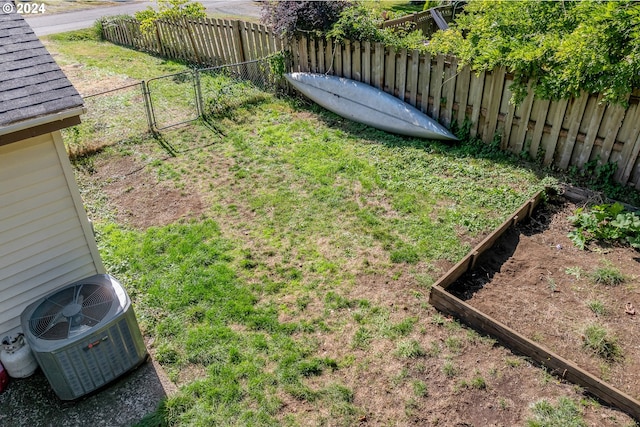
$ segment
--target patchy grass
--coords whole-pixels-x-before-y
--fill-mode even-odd
[[[527,427],[550,427],[555,426],[578,427],[586,427],[587,425],[583,420],[581,408],[573,401],[565,397],[560,397],[556,405],[544,399],[537,402],[532,406],[533,418],[527,421]]]
[[[616,286],[624,283],[626,279],[619,269],[618,270],[615,266],[608,265],[597,268],[593,271],[590,276],[591,281],[596,284],[608,286]]]
[[[583,336],[583,344],[585,348],[593,352],[602,358],[609,362],[613,362],[623,357],[623,353],[616,337],[612,336],[605,328],[597,324],[590,324],[584,329]]]
[[[501,391],[479,374],[478,360],[497,350],[495,343],[471,333],[461,324],[435,312],[426,299],[429,285],[508,215],[544,185],[538,176],[494,147],[467,140],[455,145],[394,136],[351,122],[302,101],[264,93],[246,99],[236,98],[224,104],[208,103],[212,120],[166,131],[157,139],[109,137],[101,148],[78,157],[74,163],[85,203],[95,225],[100,249],[109,272],[125,283],[153,356],[180,388],[140,425],[322,425],[351,426],[367,420],[380,425],[410,425],[415,416],[444,401],[441,390],[455,391],[460,378],[471,378],[455,397],[472,402],[478,390]],[[67,70],[82,69],[74,78],[80,88],[92,89],[97,81],[118,84],[186,70],[183,65],[95,41],[61,37],[49,39],[48,46]],[[149,227],[120,219],[171,208],[164,195],[169,190],[202,200],[202,207],[192,215]],[[527,375],[528,364],[520,360],[492,370],[492,377]],[[124,193],[145,201],[135,213],[117,202]],[[518,405],[509,401],[514,425],[522,421],[528,402]],[[162,88],[173,109],[181,106],[181,98]],[[70,141],[87,145],[92,129]],[[113,188],[124,176],[138,177],[127,186]],[[117,121],[131,114],[117,110],[107,118]]]

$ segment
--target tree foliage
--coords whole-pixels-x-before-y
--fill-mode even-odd
[[[635,88],[640,86],[640,3],[629,1],[550,1],[524,0],[515,2],[502,0],[471,0],[449,29],[435,34],[429,45],[430,52],[453,54],[477,71],[492,69],[502,64],[515,75],[515,82],[511,87],[515,102],[520,102],[526,94],[526,84],[531,79],[534,92],[539,98],[558,99],[577,96],[583,91],[602,94],[605,102],[624,103],[627,95]]]
[[[202,18],[206,17],[205,8],[201,3],[189,0],[156,0],[158,8],[157,11],[151,7],[135,13],[135,18],[140,22],[142,31],[148,31],[153,27],[155,20],[161,19],[198,18]]]
[[[323,32],[328,30],[338,19],[342,11],[350,5],[349,0],[323,1],[291,1],[287,0],[283,1],[272,1],[263,2],[261,20],[264,24],[272,28],[278,33],[284,35],[291,36],[297,31],[310,31]]]

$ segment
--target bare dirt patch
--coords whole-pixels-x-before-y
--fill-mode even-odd
[[[91,179],[100,184],[106,196],[109,200],[109,204],[114,207],[117,221],[137,229],[145,229],[152,226],[163,226],[179,220],[199,217],[206,208],[199,194],[192,189],[182,189],[176,188],[171,181],[162,181],[147,165],[135,160],[131,156],[117,157],[117,161],[96,161]]]
[[[579,206],[563,199],[557,199],[539,209],[531,221],[519,224],[504,234],[491,250],[484,254],[479,267],[462,278],[449,290],[483,312],[555,352],[636,399],[640,398],[640,312],[629,308],[640,308],[640,253],[629,246],[613,246],[593,245],[587,250],[579,250],[566,235],[574,228],[568,219]],[[600,325],[620,346],[622,356],[616,360],[608,360],[597,354],[585,345],[588,340],[585,330],[589,325]],[[593,274],[603,267],[618,272],[624,277],[624,282],[617,285],[596,284]]]

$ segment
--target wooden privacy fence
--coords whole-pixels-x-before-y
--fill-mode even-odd
[[[294,71],[328,73],[368,83],[411,104],[448,127],[454,122],[461,124],[467,119],[471,122],[471,134],[489,143],[498,135],[502,149],[518,154],[526,152],[533,158],[562,169],[573,167],[581,169],[587,164],[617,163],[616,181],[640,188],[640,91],[636,90],[628,99],[628,107],[602,104],[602,95],[584,93],[580,97],[556,101],[534,99],[532,90],[520,106],[510,104],[512,76],[502,66],[488,72],[473,73],[468,66],[460,66],[454,57],[396,49],[377,43],[344,41],[339,43],[331,40],[301,36],[291,43]]]
[[[476,74],[467,66],[460,66],[455,57],[401,50],[378,43],[332,40],[301,35],[290,41],[284,41],[264,26],[245,22],[214,19],[159,21],[151,33],[142,33],[136,20],[103,21],[104,36],[107,40],[160,55],[205,65],[230,64],[263,57],[281,50],[291,51],[292,70],[331,74],[368,83],[409,103],[449,127],[454,123],[470,122],[470,133],[488,143],[498,136],[502,149],[518,154],[525,153],[545,164],[564,169],[615,163],[617,167],[615,178],[618,182],[640,188],[640,89],[628,97],[628,107],[602,104],[600,94],[584,94],[580,97],[556,101],[534,99],[532,90],[520,106],[510,104],[512,76],[502,67]]]
[[[135,18],[119,18],[113,19],[106,18],[102,20],[103,37],[110,42],[132,47],[139,50],[166,57],[183,60],[205,66],[213,66],[238,63],[259,59],[283,50],[284,46],[282,39],[263,25],[234,20],[208,19],[158,20],[150,31],[146,32],[140,29],[140,25]]]

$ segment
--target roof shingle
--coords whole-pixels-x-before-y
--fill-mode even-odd
[[[83,106],[83,100],[30,27],[20,15],[14,12],[9,14],[0,13],[0,128],[22,121],[55,114],[67,110]]]

